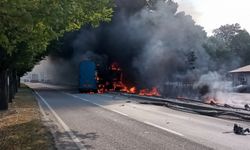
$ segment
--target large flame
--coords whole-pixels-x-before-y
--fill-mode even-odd
[[[98,87],[98,93],[103,93],[112,91],[116,91],[133,94],[136,94],[144,96],[160,96],[160,94],[157,88],[155,87],[154,87],[151,89],[142,89],[138,91],[136,87],[137,86],[130,86],[125,85],[123,77],[122,70],[118,63],[115,62],[110,65],[109,70],[114,73],[115,73],[119,74],[113,78],[112,81],[108,82],[107,80],[105,84],[102,83],[101,85],[99,82]],[[97,74],[96,81],[97,79],[97,83],[100,79],[100,76],[99,78]],[[112,88],[108,88],[109,85],[110,87],[110,83]]]
[[[140,90],[139,95],[146,96],[160,96],[160,94],[157,88],[155,87],[154,86],[151,90],[149,89],[144,89]]]

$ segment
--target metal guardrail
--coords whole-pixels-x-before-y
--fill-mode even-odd
[[[147,96],[142,96],[134,94],[120,93],[119,92],[120,95],[132,98],[140,99],[143,100],[139,103],[150,104],[151,104],[163,106],[184,111],[194,112],[202,115],[215,116],[220,116],[225,115],[229,116],[236,117],[246,120],[250,120],[250,111],[244,110],[245,109],[231,107],[229,108],[221,106],[206,104],[198,101],[185,99],[186,100],[181,100],[170,98],[153,97]],[[111,94],[119,94],[114,92],[114,93]]]

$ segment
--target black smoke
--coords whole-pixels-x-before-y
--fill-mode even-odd
[[[178,4],[170,0],[166,1],[132,0],[116,0],[117,6],[113,17],[111,23],[102,23],[97,29],[90,26],[85,26],[79,31],[66,34],[61,41],[60,48],[50,55],[50,59],[55,63],[59,60],[63,60],[71,66],[69,72],[65,66],[66,73],[78,75],[77,71],[72,73],[72,67],[77,68],[80,61],[84,59],[90,59],[102,64],[104,66],[114,62],[119,63],[123,70],[126,80],[130,84],[135,84],[140,87],[162,86],[166,81],[183,80],[195,80],[196,76],[206,71],[209,60],[208,56],[202,46],[207,37],[206,33],[201,26],[196,25],[191,16],[187,15],[183,12],[177,12]],[[64,73],[57,76],[65,77]],[[190,59],[193,54],[194,56]]]

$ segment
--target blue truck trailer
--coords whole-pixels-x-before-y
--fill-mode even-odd
[[[83,93],[84,92],[96,92],[98,91],[97,87],[96,72],[96,66],[95,62],[89,60],[85,60],[85,61],[80,62],[79,83],[79,92]]]

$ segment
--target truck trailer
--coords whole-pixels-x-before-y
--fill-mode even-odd
[[[79,92],[83,93],[84,92],[98,92],[97,86],[97,82],[96,78],[97,78],[96,66],[95,62],[89,60],[85,60],[85,61],[80,62],[79,73]]]

